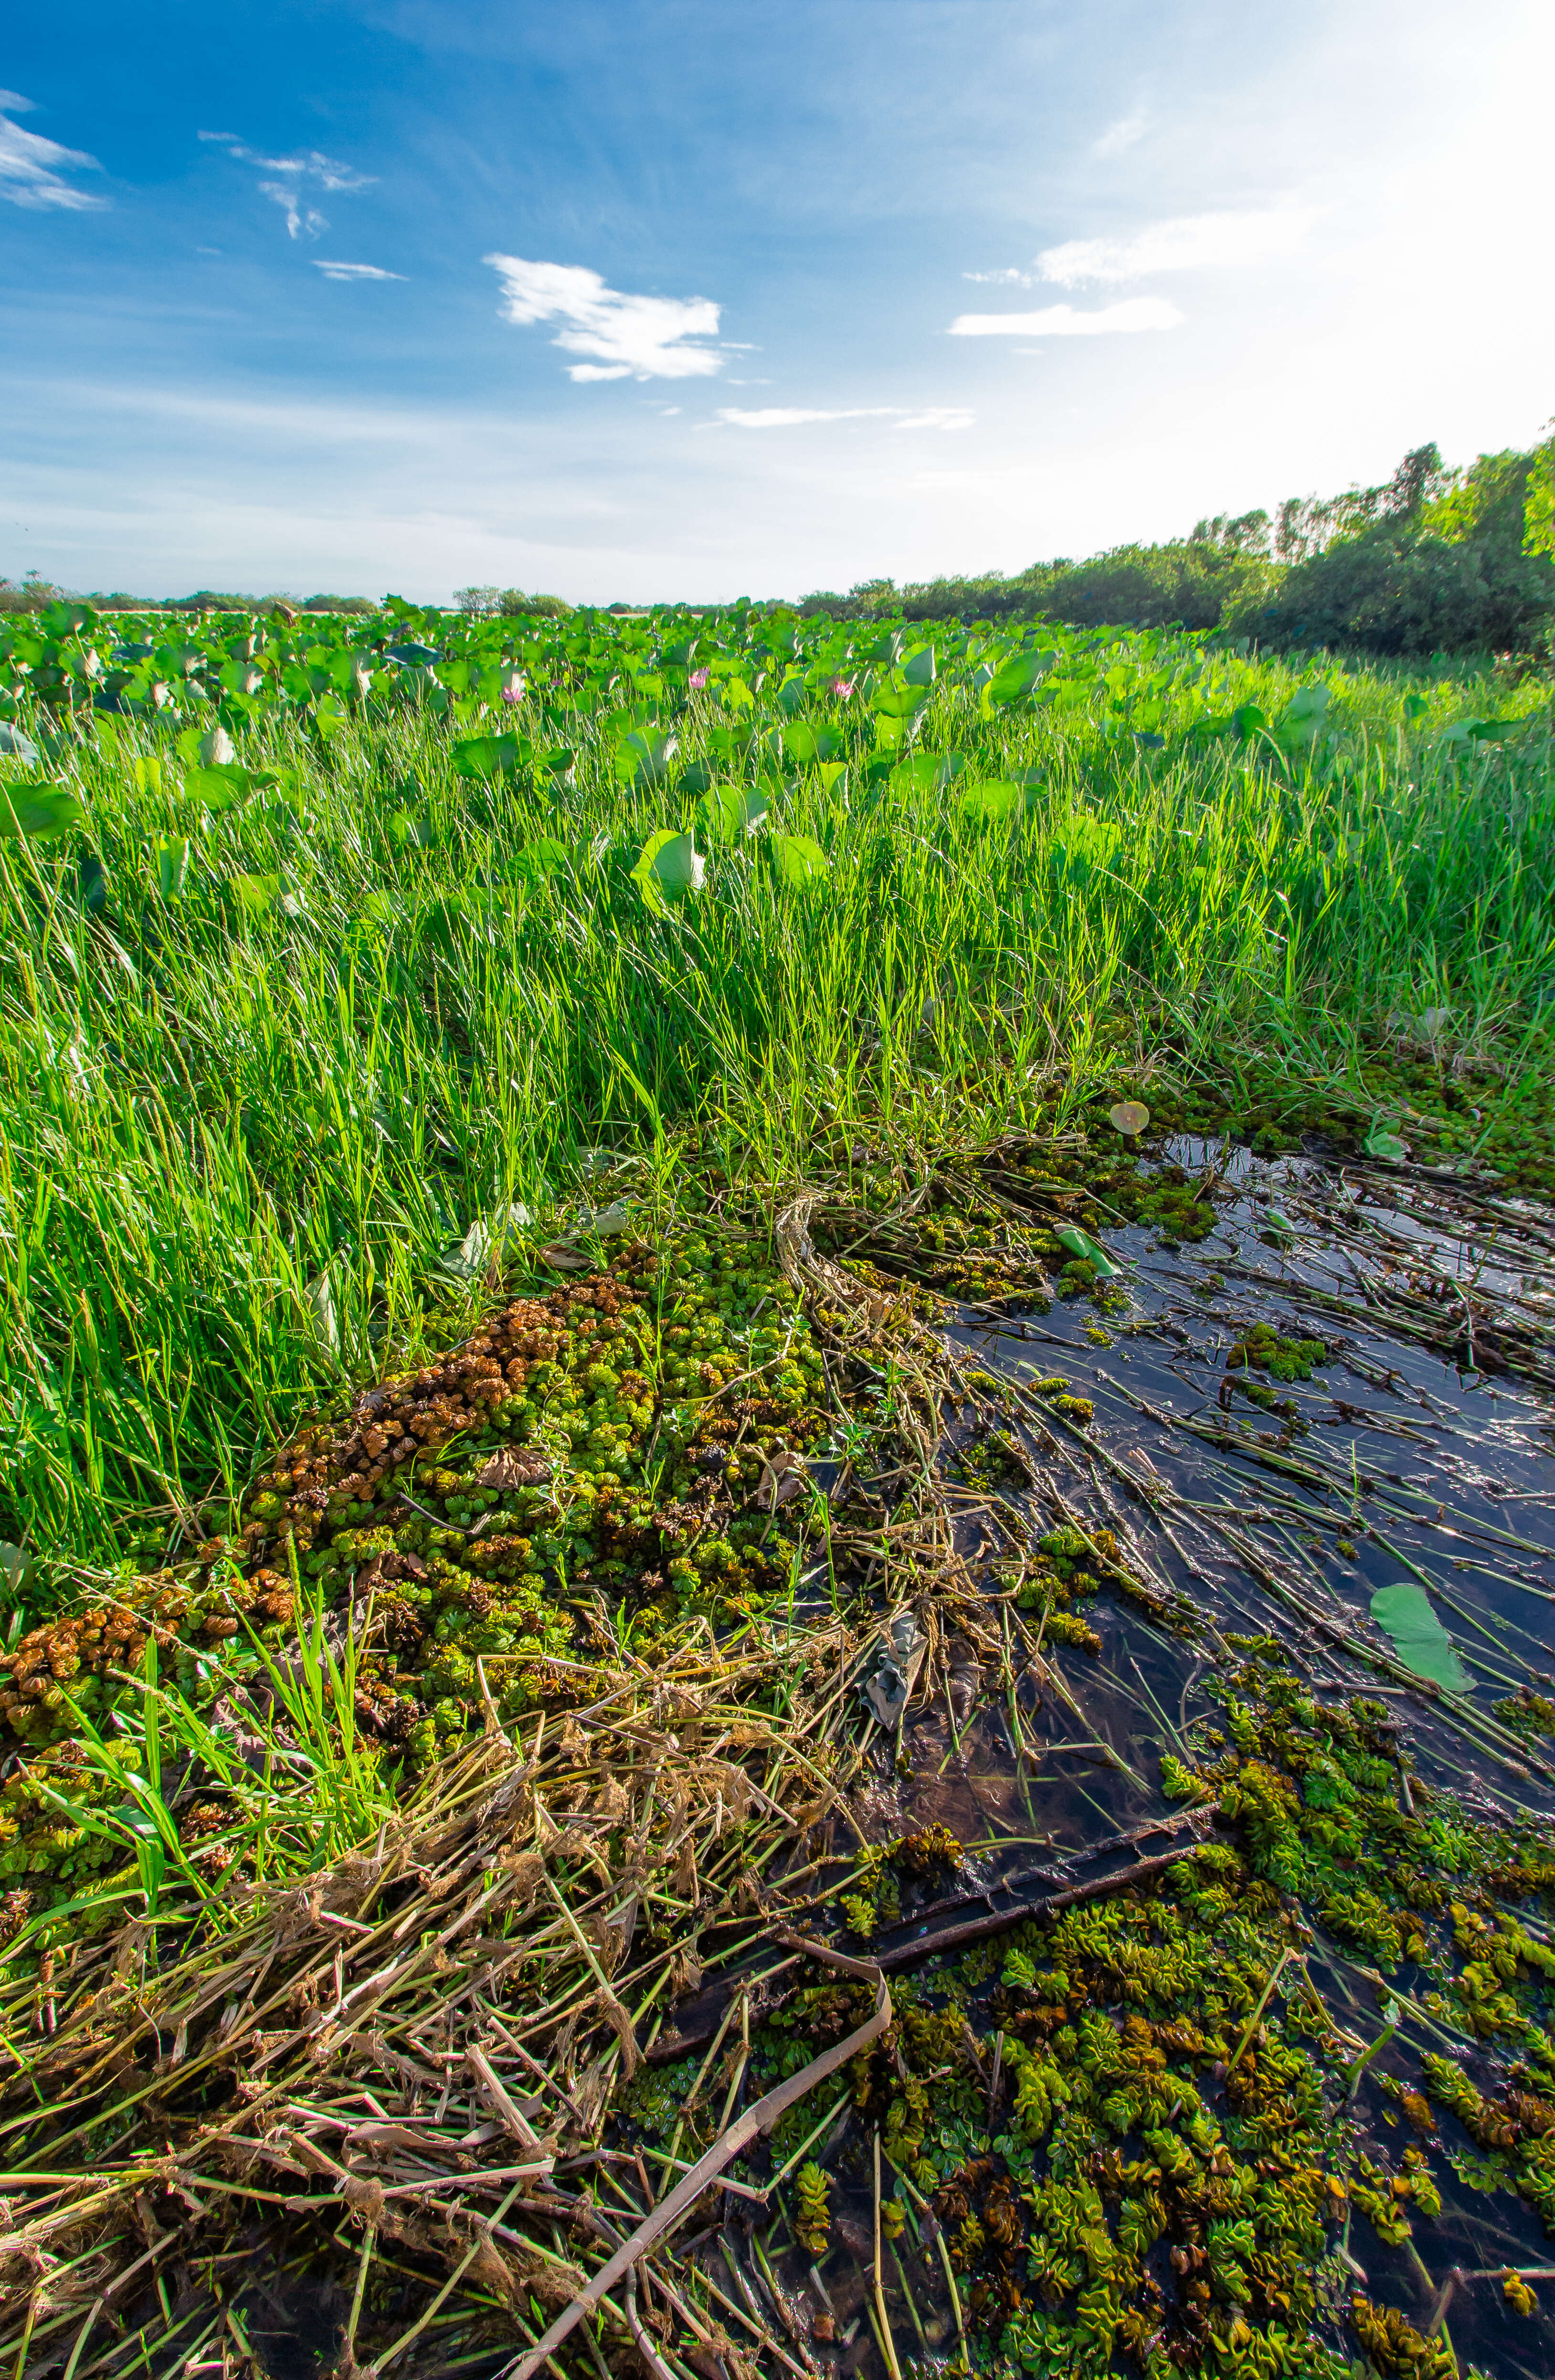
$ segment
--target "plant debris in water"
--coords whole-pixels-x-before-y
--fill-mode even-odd
[[[2,2355],[37,2374],[273,2368],[266,2335],[317,2332],[317,2371],[532,2370],[542,2343],[565,2374],[963,2370],[999,2379],[1134,2372],[1147,2380],[1437,2380],[1547,2368],[1545,2230],[1555,2233],[1555,1866],[1544,1806],[1492,1800],[1442,1747],[1489,1756],[1536,1798],[1555,1707],[1531,1671],[1500,1697],[1427,1666],[1425,1588],[1350,1613],[1273,1547],[1250,1500],[1196,1499],[1112,1450],[1072,1352],[1106,1350],[1136,1308],[1120,1230],[1197,1246],[1221,1213],[1214,1183],[1163,1212],[1123,1208],[1117,1171],[1003,1149],[954,1219],[945,1182],[914,1219],[874,1221],[840,1195],[789,1210],[767,1243],[708,1226],[496,1307],[464,1347],[310,1427],[260,1474],[236,1529],[188,1562],[66,1606],[12,1651],[6,1696],[9,1928]],[[1206,1463],[1296,1461],[1309,1499],[1326,1478],[1300,1396],[1329,1395],[1344,1335],[1275,1325],[1246,1293],[1224,1329]],[[392,1793],[327,1854],[264,1869],[255,1807],[324,1742],[301,1724],[299,1676]],[[975,1362],[923,1328],[947,1293],[990,1336],[1069,1321],[1063,1370]],[[1215,1535],[1270,1624],[1250,1631],[1178,1553]],[[207,1729],[165,1772],[157,1718],[176,1690]],[[746,2110],[788,2095],[765,2131],[730,2147]],[[1076,1281],[1069,1226],[1112,1250]],[[707,2176],[669,2227],[655,2213],[691,2170]],[[161,1809],[176,1819],[158,1863],[140,1839]]]

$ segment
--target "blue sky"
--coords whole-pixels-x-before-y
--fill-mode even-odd
[[[1312,0],[1297,10],[1242,0],[321,0],[127,8],[81,0],[68,11],[32,9],[0,55],[1,567],[89,588],[401,590],[431,600],[472,580],[605,600],[784,593],[1027,562],[1187,529],[1197,516],[1384,476],[1406,446],[1435,436],[1451,460],[1533,437],[1555,408],[1555,335],[1548,260],[1555,15],[1542,0]]]

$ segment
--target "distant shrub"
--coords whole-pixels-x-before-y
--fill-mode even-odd
[[[1276,575],[1268,558],[1269,516],[1259,513],[1200,522],[1191,538],[1156,546],[1127,544],[1079,564],[1066,559],[1034,565],[1013,578],[997,572],[897,586],[888,578],[860,582],[845,597],[823,590],[806,597],[798,609],[804,613],[862,620],[902,613],[910,620],[1058,618],[1073,625],[1207,627],[1219,626],[1229,603],[1268,590]]]
[[[1464,470],[1444,470],[1436,446],[1424,444],[1406,455],[1389,482],[1323,502],[1294,500],[1281,508],[1274,543],[1289,565],[1262,601],[1250,593],[1229,609],[1226,625],[1267,644],[1340,648],[1385,658],[1525,649],[1547,638],[1555,610],[1555,561],[1537,530],[1549,448],[1484,455]]]
[[[559,618],[570,615],[573,607],[559,596],[541,594],[527,594],[516,588],[502,590],[498,608],[504,615],[513,616],[523,615],[546,618]]]
[[[1277,646],[1336,647],[1388,657],[1523,649],[1546,638],[1555,620],[1555,437],[1530,452],[1486,455],[1464,470],[1446,470],[1434,443],[1411,449],[1389,480],[1329,497],[1289,498],[1271,519],[1263,510],[1199,521],[1190,537],[1154,545],[1126,543],[1087,560],[1054,559],[1010,577],[997,572],[898,586],[885,577],[858,582],[845,595],[820,590],[803,599],[801,613],[864,622],[900,613],[913,619],[1027,620],[1049,617],[1080,627],[1223,629]]]
[[[197,613],[253,611],[274,600],[297,601],[289,598],[261,598],[251,594],[202,589],[186,596],[163,598],[159,608],[170,611],[184,611]]]
[[[1517,540],[1496,534],[1454,543],[1400,523],[1342,540],[1290,569],[1267,599],[1246,599],[1228,614],[1227,626],[1268,645],[1341,648],[1380,657],[1401,658],[1525,648],[1547,633],[1555,606],[1555,565],[1547,556],[1525,554]]]
[[[0,577],[0,613],[35,612],[58,597],[63,591],[42,578],[36,571],[29,571],[19,584]]]
[[[1054,567],[1045,586],[1032,586],[1037,610],[1072,625],[1208,629],[1221,625],[1230,604],[1267,591],[1275,574],[1264,555],[1225,546],[1208,535],[1155,546],[1123,546],[1083,565]]]

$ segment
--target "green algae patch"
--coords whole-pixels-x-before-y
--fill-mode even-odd
[[[1233,1372],[1253,1366],[1287,1383],[1310,1380],[1315,1367],[1328,1361],[1328,1352],[1323,1341],[1285,1338],[1267,1322],[1256,1322],[1244,1328],[1242,1334],[1226,1354],[1226,1369]]]

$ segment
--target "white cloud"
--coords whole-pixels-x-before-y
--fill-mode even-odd
[[[592,359],[566,367],[574,382],[605,381],[628,377],[677,379],[714,375],[723,368],[723,352],[694,342],[717,335],[721,307],[706,298],[663,298],[614,291],[590,268],[529,261],[496,252],[482,260],[496,270],[504,290],[501,311],[506,321],[522,325],[552,321],[562,324],[553,344],[571,354]]]
[[[818,408],[773,407],[755,409],[720,408],[716,418],[719,422],[747,429],[783,428],[812,423],[864,419],[889,418],[895,409],[887,407]]]
[[[1128,237],[1073,240],[1046,249],[1037,258],[1036,278],[1069,288],[1090,283],[1122,283],[1152,273],[1248,265],[1295,252],[1316,218],[1315,209],[1286,208],[1256,212],[1213,213],[1162,221]]]
[[[298,191],[293,187],[271,181],[262,181],[258,185],[261,193],[283,207],[288,237],[295,239],[302,230],[314,238],[328,226],[328,218],[315,209],[302,210]]]
[[[273,157],[250,150],[237,136],[227,133],[201,131],[197,136],[200,140],[225,145],[237,161],[257,164],[265,171],[282,174],[293,179],[314,179],[326,190],[354,192],[371,185],[376,178],[315,150]]]
[[[376,179],[315,149],[284,156],[269,156],[249,148],[237,134],[200,130],[199,140],[225,147],[235,160],[260,166],[265,174],[284,178],[261,180],[259,191],[283,209],[288,237],[295,240],[302,232],[314,238],[328,226],[328,218],[312,206],[304,204],[304,189],[310,183],[323,190],[353,193],[369,186]]]
[[[897,430],[928,429],[955,430],[969,427],[977,417],[968,409],[958,407],[930,407],[916,411],[901,407],[828,408],[775,407],[757,409],[719,408],[714,424],[760,430],[858,419],[889,419]]]
[[[1017,267],[993,269],[982,272],[969,271],[963,273],[962,278],[977,284],[1031,286],[1031,276]]]
[[[62,176],[71,169],[103,170],[91,155],[66,148],[11,121],[12,115],[31,112],[35,103],[17,93],[0,91],[0,198],[28,209],[42,210],[53,207],[77,211],[103,207],[107,200],[81,190]]]
[[[1086,313],[1063,303],[1031,312],[995,314],[964,314],[950,324],[951,334],[964,336],[1015,335],[1027,336],[1081,336],[1168,329],[1179,325],[1184,318],[1174,306],[1160,298],[1135,298]]]
[[[338,282],[371,282],[402,281],[407,276],[370,264],[315,259],[314,263],[328,280]]]
[[[1148,122],[1148,115],[1142,107],[1136,107],[1126,115],[1116,120],[1104,130],[1092,144],[1091,153],[1096,157],[1105,159],[1121,154],[1141,138]]]

